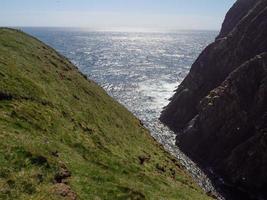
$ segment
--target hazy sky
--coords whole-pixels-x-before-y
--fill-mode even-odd
[[[144,28],[159,28],[182,29],[219,29],[227,11],[236,0],[0,0],[0,26],[49,26],[72,27],[107,28],[113,27]]]

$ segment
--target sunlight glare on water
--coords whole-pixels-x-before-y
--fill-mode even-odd
[[[203,49],[213,40],[218,32],[210,31],[195,31],[157,32],[141,32],[99,31],[81,31],[77,29],[64,29],[26,28],[25,31],[37,37],[51,46],[56,49],[71,60],[82,72],[102,86],[110,95],[116,99],[142,120],[145,126],[150,129],[152,136],[156,139],[170,152],[187,168],[198,183],[207,191],[212,191],[214,190],[210,182],[202,171],[175,146],[175,134],[166,127],[160,123],[158,119],[163,107],[168,104],[168,100],[174,93],[174,91],[188,73],[192,64]]]

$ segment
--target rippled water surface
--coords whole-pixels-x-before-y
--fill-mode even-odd
[[[217,33],[213,31],[193,31],[161,32],[120,32],[88,31],[76,29],[26,28],[23,30],[37,37],[59,51],[79,67],[80,70],[98,83],[112,96],[125,106],[139,118],[151,131],[152,136],[162,143],[166,149],[177,157],[183,165],[187,168],[198,183],[207,191],[213,191],[213,187],[203,172],[174,145],[175,139],[175,135],[167,128],[162,125],[158,120],[162,108],[168,104],[168,99],[172,96],[175,89],[188,73],[193,62],[204,48],[213,41]]]

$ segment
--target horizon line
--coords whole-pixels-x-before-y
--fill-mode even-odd
[[[16,29],[25,28],[37,28],[64,29],[76,29],[82,31],[91,31],[110,32],[166,32],[185,31],[211,31],[218,32],[221,30],[219,29],[204,29],[206,28],[201,29],[193,28],[189,29],[165,27],[128,27],[124,26],[104,27],[97,27],[77,26],[27,26],[29,25],[21,26],[2,26],[0,25],[1,28],[12,28]]]

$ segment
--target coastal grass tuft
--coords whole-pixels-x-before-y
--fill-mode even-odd
[[[110,97],[95,83],[89,80],[76,69],[68,60],[46,45],[20,31],[1,27],[0,32],[0,184],[0,199],[36,200],[59,199],[134,199],[189,199],[200,200],[209,199],[185,172],[178,162],[153,139],[139,121],[125,108]]]

